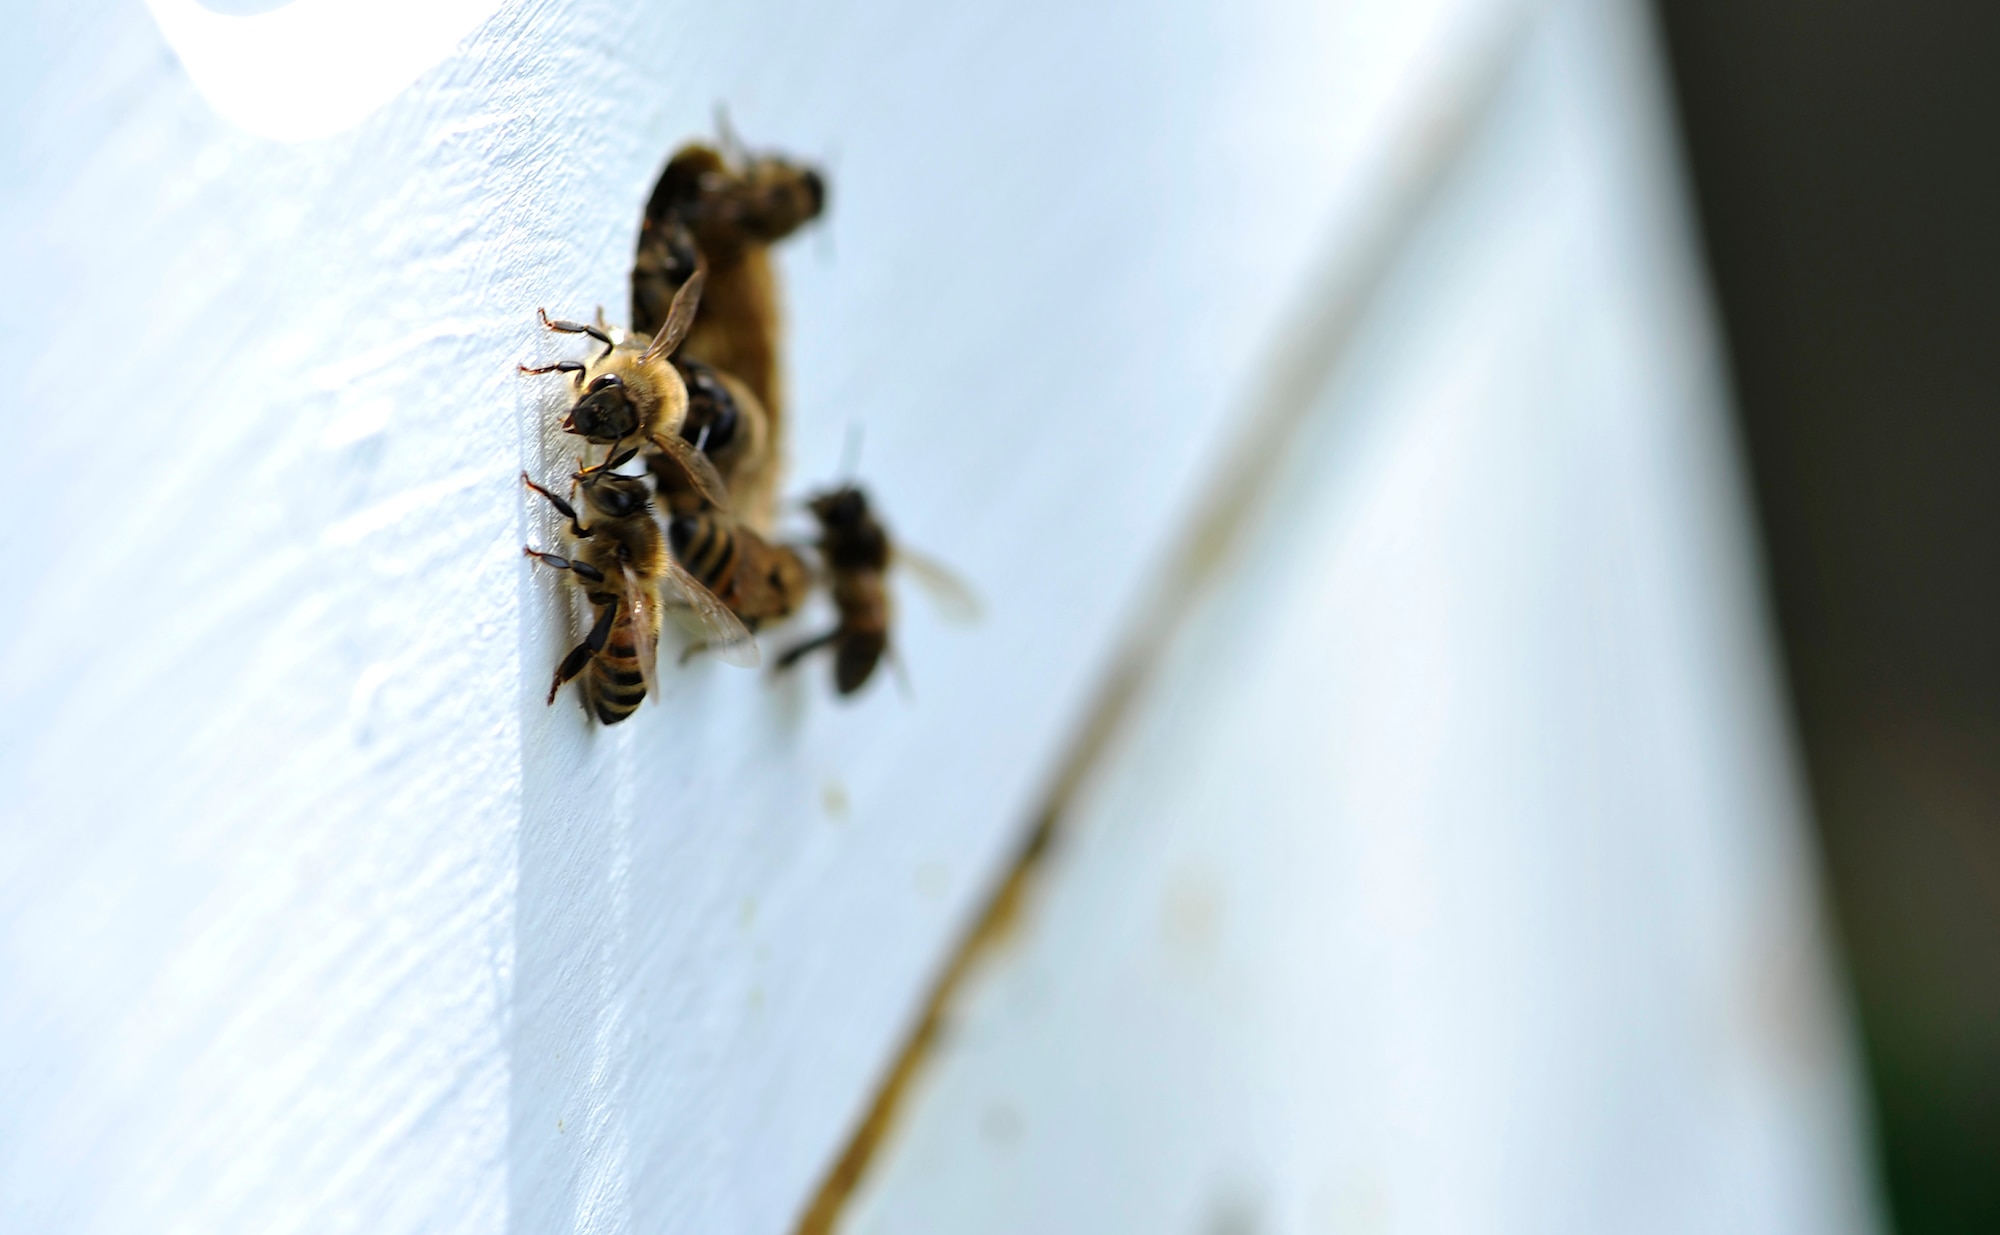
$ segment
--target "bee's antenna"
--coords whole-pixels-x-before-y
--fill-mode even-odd
[[[858,422],[851,422],[844,442],[841,466],[839,471],[840,483],[844,485],[851,484],[855,476],[863,439],[863,426]]]
[[[726,103],[718,100],[714,109],[714,117],[718,138],[725,161],[740,169],[747,160],[747,153],[739,136],[731,124]]]

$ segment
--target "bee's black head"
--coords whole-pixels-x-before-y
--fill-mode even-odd
[[[809,167],[801,170],[798,181],[803,211],[801,222],[815,218],[824,212],[826,201],[826,188],[823,178],[817,170]]]
[[[756,160],[747,168],[734,206],[738,224],[768,243],[781,240],[820,215],[826,204],[826,184],[818,170],[793,164],[780,158],[771,157]]]
[[[869,522],[869,507],[864,493],[857,487],[849,485],[820,495],[811,500],[810,507],[821,526],[831,533],[852,532]]]
[[[646,482],[642,477],[619,475],[613,469],[622,465],[634,456],[628,452],[599,467],[575,473],[573,477],[581,483],[585,501],[594,512],[606,518],[619,519],[642,513],[649,507],[651,495]]]
[[[616,374],[602,374],[591,381],[564,421],[565,430],[595,442],[611,442],[636,435],[641,427],[638,410],[624,381]]]

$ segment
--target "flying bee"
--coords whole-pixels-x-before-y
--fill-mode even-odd
[[[814,577],[804,558],[790,545],[774,544],[730,514],[708,511],[674,516],[667,529],[671,551],[687,570],[753,632],[765,624],[781,621],[797,611],[809,595]],[[683,662],[704,647],[692,643],[683,655]]]
[[[741,381],[697,360],[674,359],[688,396],[688,407],[679,436],[712,462],[728,492],[730,510],[737,523],[766,532],[774,522],[778,461],[771,447],[769,424],[760,401]],[[713,505],[689,483],[679,462],[656,454],[650,461],[663,511],[674,515],[697,514]]]
[[[891,600],[885,579],[892,564],[905,569],[929,590],[944,616],[961,621],[976,620],[981,606],[971,591],[952,571],[905,547],[896,547],[860,488],[848,484],[813,497],[807,505],[820,526],[819,549],[837,616],[835,628],[788,649],[777,662],[776,669],[785,670],[823,646],[833,648],[835,685],[841,696],[852,695],[866,683],[884,654],[890,652]]]
[[[547,699],[551,705],[563,684],[580,675],[585,705],[603,724],[616,724],[631,715],[647,695],[658,696],[656,664],[663,609],[683,615],[705,646],[730,663],[748,666],[758,663],[756,644],[742,622],[673,559],[651,507],[651,495],[644,477],[620,475],[616,470],[638,454],[615,446],[603,464],[572,473],[592,522],[586,525],[569,501],[522,475],[525,486],[546,499],[569,524],[568,533],[578,546],[570,558],[524,546],[524,554],[548,566],[569,572],[596,612],[587,636],[559,663]],[[662,585],[672,588],[678,598],[670,605],[661,596]]]
[[[778,359],[781,313],[769,248],[824,212],[826,184],[817,170],[776,155],[747,155],[724,121],[720,150],[700,143],[684,146],[671,158],[655,186],[642,221],[632,278],[632,319],[635,330],[650,331],[670,314],[672,297],[699,264],[707,265],[708,282],[699,314],[684,349],[686,355],[739,378],[757,398],[769,420],[771,449],[775,455],[782,446],[783,404]]]
[[[571,376],[579,394],[562,424],[565,430],[616,450],[621,442],[636,440],[681,473],[687,485],[713,505],[727,505],[729,491],[710,460],[680,435],[690,401],[682,376],[670,358],[686,337],[701,301],[707,273],[698,260],[694,272],[675,294],[666,320],[649,339],[641,334],[614,341],[606,327],[551,318],[538,309],[542,324],[550,331],[585,335],[603,344],[603,350],[589,361],[560,361],[546,366],[518,366],[524,374],[564,373]]]

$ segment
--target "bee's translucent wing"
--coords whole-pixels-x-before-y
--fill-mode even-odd
[[[652,589],[644,586],[629,564],[623,567],[624,594],[620,603],[627,605],[631,621],[633,645],[648,696],[656,703],[660,694],[657,672],[657,635],[659,623],[658,600]]]
[[[955,624],[968,625],[978,622],[983,614],[983,605],[969,585],[954,571],[925,554],[897,545],[894,561],[916,581],[930,597],[941,615]]]
[[[718,103],[715,110],[715,120],[718,138],[718,145],[726,163],[732,170],[740,170],[748,161],[746,148],[732,125],[725,106]]]
[[[706,258],[697,250],[695,271],[676,292],[670,304],[665,322],[642,356],[642,364],[663,359],[674,352],[694,324],[707,278]]]
[[[696,493],[705,501],[719,509],[728,509],[729,498],[726,484],[709,458],[676,434],[653,433],[650,437],[652,444],[675,463]]]
[[[705,650],[727,663],[743,667],[756,667],[760,662],[760,652],[752,634],[739,618],[668,554],[665,563],[667,572],[666,583],[677,597],[669,603],[671,610],[693,635],[705,643]]]

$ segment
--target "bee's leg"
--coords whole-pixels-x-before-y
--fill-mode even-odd
[[[552,705],[561,686],[581,672],[593,657],[603,650],[606,645],[619,608],[618,602],[614,600],[603,606],[600,614],[584,641],[572,650],[557,668],[546,701]]]
[[[854,694],[866,684],[887,649],[886,639],[879,634],[871,635],[858,633],[841,641],[835,655],[835,682],[838,693],[844,696]]]
[[[523,471],[521,478],[526,486],[549,501],[561,515],[570,521],[572,534],[580,538],[586,538],[591,535],[591,530],[583,526],[575,509],[568,501],[537,484]]]
[[[808,654],[831,644],[840,637],[841,631],[838,627],[821,635],[808,640],[789,649],[779,657],[774,666],[774,672],[788,669]]]
[[[559,372],[572,375],[573,382],[581,384],[583,374],[587,371],[587,366],[579,361],[560,361],[546,366],[537,366],[517,365],[518,370],[523,374],[540,375],[552,372]]]
[[[538,308],[538,314],[544,327],[555,332],[584,334],[593,338],[605,345],[605,350],[599,359],[609,356],[615,346],[607,332],[594,325],[559,319],[550,319],[544,310]]]
[[[535,550],[529,546],[524,546],[524,555],[534,558],[553,568],[561,570],[571,570],[583,579],[602,584],[606,579],[599,569],[587,562],[562,557],[558,555]]]

